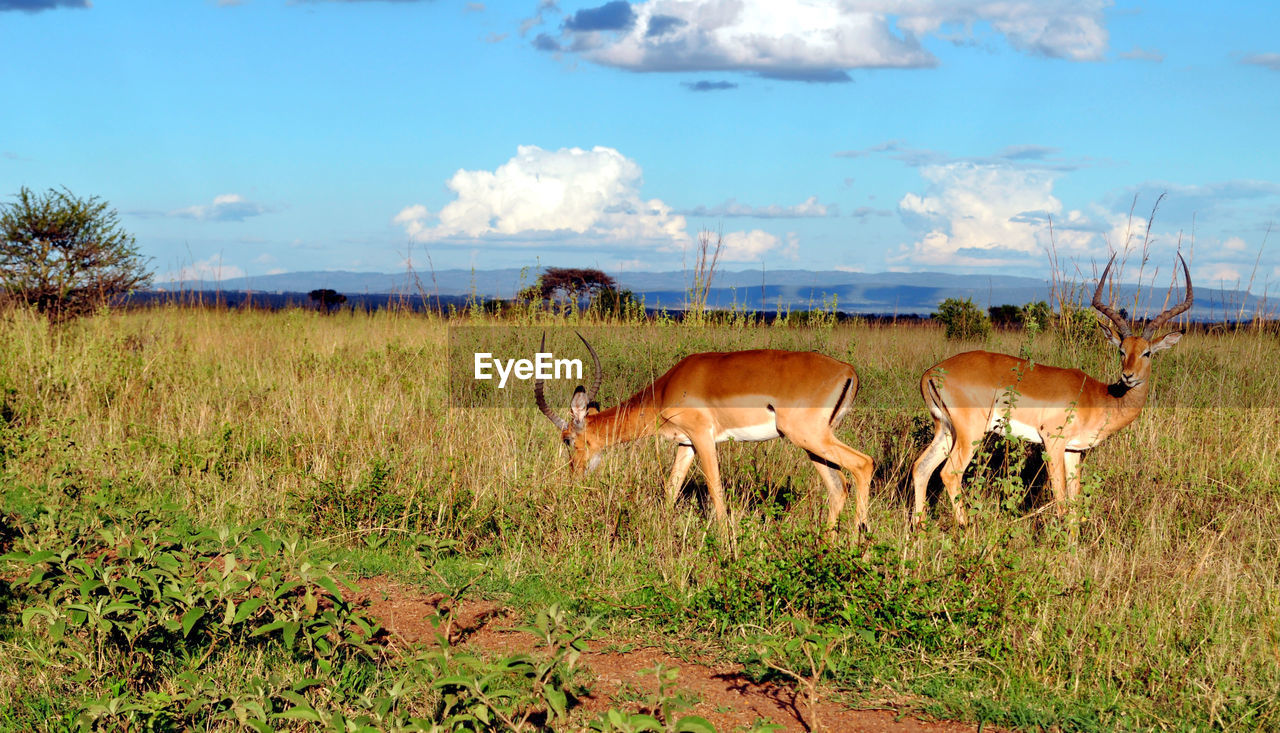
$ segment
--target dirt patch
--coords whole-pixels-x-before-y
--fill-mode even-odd
[[[594,640],[578,662],[592,675],[591,694],[579,700],[592,713],[615,707],[639,712],[658,687],[652,670],[657,666],[680,671],[675,691],[693,705],[680,713],[703,716],[721,731],[745,728],[763,720],[788,733],[815,730],[840,731],[866,731],[870,733],[971,733],[977,726],[951,721],[926,721],[893,709],[853,710],[833,701],[820,701],[812,711],[803,692],[789,686],[755,682],[745,675],[738,664],[706,661],[693,650],[679,658],[646,642],[628,639]],[[386,629],[388,646],[403,648],[435,641],[437,632],[447,631],[452,643],[498,655],[535,652],[535,637],[511,628],[521,620],[493,601],[464,602],[454,609],[454,626],[445,631],[429,623],[445,600],[442,594],[429,594],[381,577],[358,581],[351,598]]]

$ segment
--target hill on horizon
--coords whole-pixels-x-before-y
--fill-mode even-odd
[[[836,309],[848,313],[907,314],[932,312],[946,298],[969,298],[981,308],[1006,304],[1020,305],[1041,300],[1055,300],[1049,280],[1017,276],[923,272],[864,273],[840,271],[780,270],[765,272],[747,270],[717,272],[707,301],[711,307],[774,310]],[[489,270],[448,269],[428,274],[337,271],[311,271],[235,278],[214,282],[188,280],[157,283],[155,289],[162,292],[189,291],[249,292],[287,294],[329,288],[348,295],[405,295],[509,299],[536,278],[535,270],[509,268]],[[625,272],[614,275],[620,287],[631,291],[650,308],[682,309],[686,304],[688,272]],[[1197,286],[1192,317],[1197,320],[1214,320],[1270,314],[1264,298],[1239,290],[1206,288]],[[1125,283],[1117,285],[1114,303],[1138,315],[1159,310],[1165,303],[1165,291]],[[1092,282],[1070,285],[1077,301],[1091,297]],[[1170,297],[1181,298],[1180,288]]]

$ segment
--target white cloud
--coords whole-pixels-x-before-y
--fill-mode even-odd
[[[566,44],[543,38],[541,47],[579,52],[596,63],[639,71],[693,71],[740,70],[779,78],[812,81],[844,81],[847,69],[887,67],[908,68],[935,66],[938,60],[921,45],[920,38],[931,34],[963,44],[987,29],[1003,37],[1014,48],[1025,53],[1081,61],[1102,59],[1109,39],[1102,15],[1109,0],[916,0],[903,3],[886,0],[845,0],[839,3],[810,0],[651,0],[630,6],[622,27],[593,27],[588,30],[565,29]]]
[[[245,276],[245,271],[237,266],[224,264],[219,254],[182,267],[178,270],[166,273],[157,279],[160,281],[216,282]]]
[[[260,215],[271,211],[268,207],[245,200],[243,196],[234,193],[217,195],[211,204],[191,206],[169,212],[168,216],[213,221],[242,221],[247,218]]]
[[[1082,251],[1096,243],[1096,228],[1081,211],[1063,212],[1062,203],[1052,194],[1055,177],[1054,172],[1005,165],[956,162],[947,164],[923,166],[920,170],[928,185],[925,194],[908,193],[899,201],[899,211],[907,222],[925,230],[921,238],[896,258],[920,265],[992,266],[1025,262],[1029,256],[1041,254],[1049,243],[1049,220],[1053,218],[1053,240],[1057,250],[1068,253]]]
[[[795,259],[798,253],[798,237],[793,233],[788,233],[785,242],[777,236],[759,229],[748,231],[740,231],[730,232],[723,235],[724,248],[719,259],[724,262],[751,262],[758,261],[766,254],[778,254],[789,259]]]
[[[515,156],[492,172],[459,170],[446,184],[457,196],[433,217],[424,205],[407,206],[393,218],[416,241],[483,239],[494,243],[517,244],[553,239],[565,244],[631,244],[671,248],[688,242],[685,219],[660,200],[640,197],[641,167],[612,148],[545,150],[536,146],[519,146]]]
[[[427,207],[420,205],[409,205],[402,210],[393,218],[393,223],[402,225],[411,239],[416,239],[427,229],[426,224],[429,214]]]
[[[1237,236],[1233,236],[1222,242],[1222,248],[1229,251],[1236,252],[1244,252],[1248,247],[1247,243],[1241,238]]]
[[[973,37],[976,25],[986,24],[1001,35],[1017,50],[1031,54],[1077,61],[1101,60],[1110,36],[1103,24],[1103,11],[1111,4],[1109,0],[937,0],[919,0],[903,4],[886,1],[882,2],[856,2],[857,5],[899,15],[898,27],[920,35],[947,32],[949,28],[956,28],[946,37],[962,42]]]
[[[1232,285],[1243,280],[1241,272],[1237,266],[1225,263],[1219,263],[1197,267],[1194,280],[1217,284],[1222,284]]]

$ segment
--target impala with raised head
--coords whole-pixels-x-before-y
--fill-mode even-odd
[[[1147,400],[1153,355],[1174,346],[1183,334],[1175,330],[1155,339],[1155,333],[1171,319],[1192,307],[1193,291],[1188,267],[1179,254],[1186,281],[1185,300],[1149,321],[1139,336],[1132,333],[1130,325],[1101,299],[1114,256],[1101,275],[1091,305],[1110,323],[1098,322],[1120,355],[1120,377],[1112,384],[1103,383],[1078,370],[1041,365],[1009,355],[975,350],[953,356],[926,370],[921,381],[922,395],[934,422],[935,437],[914,464],[912,478],[914,493],[913,524],[919,524],[925,509],[926,487],[934,471],[945,461],[941,478],[959,525],[967,521],[960,497],[960,483],[978,444],[986,433],[1009,434],[1043,445],[1048,478],[1058,513],[1062,515],[1080,491],[1079,465],[1083,454],[1135,420]]]
[[[594,400],[603,379],[599,358],[589,343],[579,334],[595,362],[595,376],[589,391],[578,385],[570,401],[570,419],[566,421],[546,404],[542,381],[535,381],[535,403],[559,430],[571,454],[571,466],[576,473],[594,469],[603,448],[657,434],[677,444],[674,466],[666,485],[668,505],[675,503],[695,456],[699,461],[707,483],[716,519],[723,524],[728,517],[719,471],[716,444],[728,440],[759,442],[784,436],[806,452],[828,490],[827,529],[833,529],[847,499],[848,485],[841,469],[848,469],[855,479],[857,528],[866,525],[869,484],[873,470],[872,458],[843,444],[832,432],[850,410],[859,383],[853,366],[817,353],[768,350],[693,354],[681,360],[673,368],[617,406],[601,411]]]

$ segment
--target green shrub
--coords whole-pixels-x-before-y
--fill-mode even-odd
[[[983,339],[989,336],[991,331],[991,320],[969,299],[949,298],[940,303],[934,317],[944,325],[947,339]]]
[[[1053,317],[1053,312],[1047,301],[1041,300],[1025,304],[1021,310],[1021,321],[1025,329],[1041,332],[1048,331]]]

